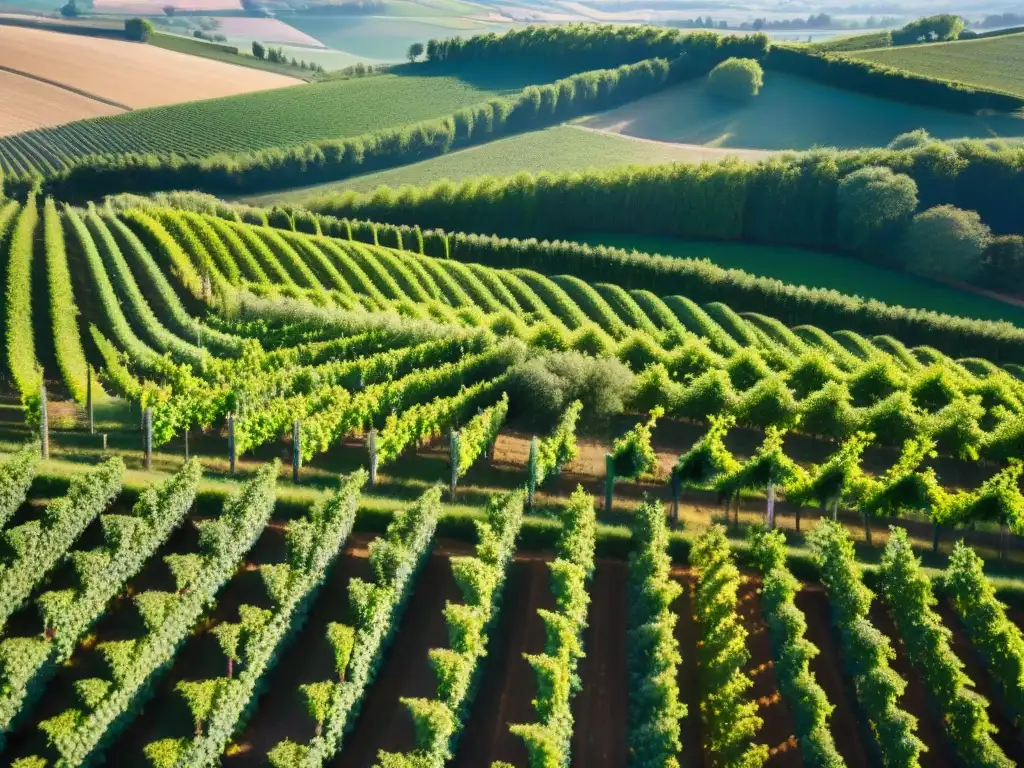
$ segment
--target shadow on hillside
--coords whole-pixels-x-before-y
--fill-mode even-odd
[[[766,72],[764,89],[749,105],[738,106],[710,96],[702,81],[678,86],[585,120],[584,125],[649,139],[709,146],[775,150],[807,150],[822,147],[845,149],[887,145],[896,135],[923,127],[937,139],[974,138],[1007,138],[1024,136],[1024,119],[1010,115],[972,116],[890,101],[821,85],[811,81],[774,72]]]

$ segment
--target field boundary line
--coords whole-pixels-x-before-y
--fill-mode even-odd
[[[133,108],[127,105],[69,85],[41,76],[25,72],[12,67],[0,64],[0,71],[2,71],[29,79],[44,83],[107,105],[127,111],[133,111]]]

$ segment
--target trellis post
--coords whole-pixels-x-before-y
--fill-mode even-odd
[[[369,455],[369,487],[374,488],[377,482],[378,460],[376,445],[376,432],[375,428],[371,428],[368,433],[367,438],[367,444]]]
[[[767,526],[769,530],[773,530],[775,526],[775,512],[776,490],[774,483],[769,483],[767,489]]]
[[[449,434],[450,462],[451,467],[450,488],[450,500],[455,501],[458,474],[459,456],[459,434],[457,430],[452,429]]]
[[[528,491],[528,508],[533,511],[535,503],[535,495],[537,484],[538,441],[536,436],[532,436],[529,450],[528,471],[527,485]]]
[[[292,469],[292,475],[293,483],[298,484],[301,464],[300,422],[297,418],[293,423],[292,442],[293,446]]]

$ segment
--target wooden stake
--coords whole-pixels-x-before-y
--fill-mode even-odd
[[[450,463],[451,472],[450,481],[450,497],[451,501],[455,501],[458,474],[459,452],[459,432],[453,429],[449,433]]]

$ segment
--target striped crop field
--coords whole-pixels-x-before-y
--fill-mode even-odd
[[[452,113],[462,107],[512,92],[525,84],[508,77],[505,82],[479,87],[455,77],[402,76],[390,74],[366,78],[299,85],[251,94],[135,111],[120,115],[76,122],[53,128],[30,131],[0,139],[0,169],[15,173],[57,170],[87,155],[134,153],[202,157],[221,152],[234,153],[297,145],[317,140],[354,136]]]
[[[854,51],[850,56],[919,74],[1024,96],[1024,33],[980,39]]]

